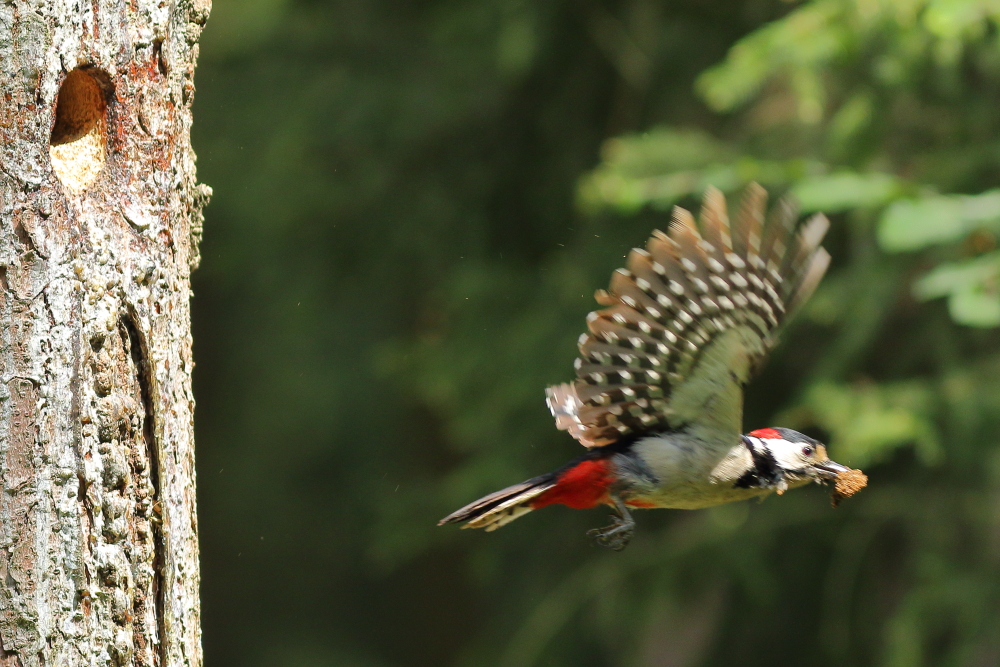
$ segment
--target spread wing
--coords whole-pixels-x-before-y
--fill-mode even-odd
[[[743,387],[777,341],[777,332],[790,314],[810,296],[829,265],[830,255],[819,245],[830,223],[818,214],[797,229],[798,211],[791,201],[780,202],[765,223],[767,193],[755,183],[746,190],[735,223],[729,224],[723,193],[711,188],[706,194],[698,225],[689,211],[676,207],[669,235],[655,231],[644,249],[632,249],[625,268],[615,271],[608,291],[598,291],[596,299],[604,308],[588,315],[588,332],[580,337],[575,382],[547,388],[547,401],[559,427],[588,447],[610,444],[624,435],[693,426],[739,433],[742,419]]]

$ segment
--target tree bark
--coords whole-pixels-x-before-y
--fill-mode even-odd
[[[87,0],[6,0],[0,3],[0,487],[0,667],[58,665],[201,666],[198,556],[191,379],[190,272],[197,265],[203,206],[211,191],[196,184],[190,129],[197,41],[209,11],[210,0]]]

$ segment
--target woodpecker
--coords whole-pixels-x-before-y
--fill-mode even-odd
[[[630,508],[698,509],[778,493],[812,482],[838,481],[834,502],[865,485],[865,476],[829,459],[824,444],[788,428],[762,428],[742,434],[743,389],[775,344],[784,322],[808,299],[829,266],[830,256],[820,244],[830,224],[820,213],[798,226],[798,212],[792,200],[781,200],[765,222],[767,193],[755,183],[746,190],[733,225],[729,223],[724,195],[714,188],[706,192],[698,223],[688,211],[675,207],[668,235],[655,230],[644,249],[632,249],[625,268],[615,271],[608,290],[595,293],[602,308],[587,317],[588,332],[579,337],[575,381],[546,389],[547,403],[559,429],[567,431],[588,450],[561,468],[487,495],[443,518],[438,525],[465,521],[464,528],[496,529],[536,509],[557,503],[581,510],[607,504],[615,511],[612,525],[588,532],[598,543],[621,551],[630,541],[636,526]],[[841,477],[857,483],[841,493]]]

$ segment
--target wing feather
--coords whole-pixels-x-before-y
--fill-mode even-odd
[[[823,215],[814,216],[796,232],[798,213],[794,202],[781,201],[765,219],[767,192],[754,183],[744,193],[735,222],[729,223],[724,195],[714,188],[707,191],[698,222],[687,210],[675,208],[669,234],[655,230],[644,249],[634,249],[628,256],[627,267],[613,273],[608,291],[600,290],[594,295],[603,308],[588,315],[587,333],[580,337],[575,381],[547,388],[547,401],[559,427],[588,447],[610,444],[624,435],[691,426],[738,431],[742,412],[742,387],[776,342],[777,333],[791,312],[807,300],[827,269],[831,257],[819,246],[830,224]]]

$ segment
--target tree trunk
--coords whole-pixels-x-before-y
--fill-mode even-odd
[[[201,666],[199,587],[191,381],[190,272],[197,263],[202,209],[210,190],[197,184],[189,134],[197,40],[209,13],[209,0],[87,0],[5,0],[0,6],[0,484],[0,667],[100,665]]]

